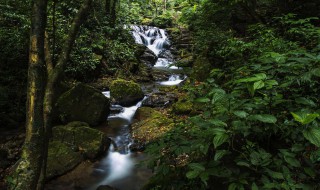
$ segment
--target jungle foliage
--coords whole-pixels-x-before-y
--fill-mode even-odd
[[[198,114],[176,123],[176,127],[159,140],[150,145],[147,150],[153,159],[148,163],[155,169],[156,174],[145,189],[312,189],[319,188],[320,172],[320,128],[319,124],[320,114],[319,106],[320,48],[320,34],[318,13],[309,16],[313,9],[307,14],[304,5],[290,5],[290,7],[271,1],[199,1],[185,7],[179,21],[187,25],[194,33],[194,54],[209,59],[213,69],[209,73],[209,77],[203,81],[199,81],[195,78],[190,79],[190,83],[183,88],[193,102]],[[320,6],[316,1],[309,1],[305,4],[313,3],[314,7]],[[206,68],[203,73],[208,72]]]

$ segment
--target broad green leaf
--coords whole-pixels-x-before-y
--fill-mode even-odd
[[[200,172],[198,171],[197,171],[193,170],[195,171],[190,171],[186,173],[186,177],[189,179],[193,179],[199,176]]]
[[[204,172],[200,174],[200,178],[203,183],[207,186],[207,182],[209,178],[209,174],[206,172]]]
[[[266,114],[263,114],[259,115],[253,115],[248,118],[252,120],[256,120],[266,123],[276,123],[277,119],[277,118],[272,115]]]
[[[311,114],[307,113],[295,113],[291,112],[291,113],[295,120],[296,121],[304,125],[308,124],[315,120],[318,116],[319,118],[319,114],[315,113]]]
[[[320,147],[320,129],[318,128],[309,128],[303,131],[303,133],[304,137],[313,144],[317,146],[318,147]]]
[[[191,163],[187,165],[192,169],[196,171],[203,172],[201,171],[205,171],[205,168],[202,164],[198,163]]]
[[[315,176],[316,178],[316,173],[313,168],[307,167],[305,167],[304,170],[305,173],[314,178]]]
[[[228,186],[228,190],[236,190],[238,186],[239,185],[235,183],[232,183]]]
[[[269,169],[266,169],[266,170],[270,177],[274,178],[275,179],[284,179],[284,177],[282,173],[273,171]]]
[[[229,138],[229,136],[225,133],[221,133],[219,134],[218,134],[214,137],[213,142],[215,148],[219,147],[221,145],[226,142]]]
[[[256,82],[253,84],[253,89],[255,90],[263,88],[265,85],[265,83],[261,80]]]
[[[255,182],[253,182],[251,186],[251,190],[259,190],[259,189]]]
[[[201,103],[205,103],[210,102],[210,99],[205,97],[200,97],[202,98],[198,98],[194,101]]]
[[[210,123],[216,126],[222,127],[225,126],[226,128],[227,124],[226,123],[220,120],[216,119],[211,119],[213,120],[209,120]]]
[[[218,127],[216,128],[211,129],[214,135],[217,135],[226,133],[226,130],[223,128]]]
[[[257,74],[252,77],[251,77],[240,79],[236,81],[235,82],[235,83],[250,82],[255,82],[257,81],[266,79],[267,75],[266,77],[266,74],[262,73],[258,73],[260,74]]]
[[[225,150],[217,150],[215,153],[214,160],[216,161],[220,160],[223,156],[227,154],[229,151]]]
[[[302,97],[298,97],[300,98],[296,98],[295,101],[296,102],[300,104],[307,105],[307,106],[316,107],[316,106],[315,102],[309,99]]]
[[[237,116],[241,118],[246,118],[248,115],[248,113],[244,111],[234,111],[233,113]]]
[[[296,158],[288,156],[284,156],[285,161],[289,164],[294,167],[300,167],[301,166],[300,163]]]
[[[239,161],[238,160],[237,165],[242,166],[244,166],[250,168],[250,164],[244,161]]]

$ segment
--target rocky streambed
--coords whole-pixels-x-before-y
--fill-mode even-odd
[[[185,102],[179,104],[179,98],[178,85],[186,79],[183,71],[175,65],[175,57],[171,52],[173,48],[165,30],[154,27],[144,26],[130,26],[133,35],[137,43],[142,46],[148,47],[141,56],[142,63],[147,67],[152,79],[139,84],[129,80],[117,79],[107,84],[98,84],[109,90],[101,92],[90,86],[79,83],[61,91],[56,106],[56,118],[65,124],[53,127],[53,137],[49,145],[48,172],[48,182],[46,189],[50,190],[57,189],[123,189],[130,190],[140,189],[148,180],[152,173],[148,168],[138,165],[148,157],[143,152],[146,144],[155,140],[173,127],[173,121],[169,116],[168,109],[178,112],[187,113],[189,108],[185,106]],[[20,144],[16,147],[21,147],[24,138],[21,134],[18,138]],[[20,149],[14,155],[18,157]]]

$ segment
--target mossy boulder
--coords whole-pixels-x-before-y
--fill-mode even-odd
[[[200,81],[204,81],[209,77],[210,73],[213,68],[213,67],[209,60],[204,56],[199,56],[194,63],[193,67],[193,71],[192,75],[196,80]]]
[[[179,101],[173,104],[172,107],[172,112],[176,114],[188,114],[192,112],[193,110],[193,103],[189,100],[179,100]]]
[[[59,176],[73,169],[74,168],[83,161],[83,157],[82,157],[80,152],[74,149],[68,145],[59,141],[50,141],[49,146],[48,153],[47,174],[47,179],[51,179],[51,178]]]
[[[113,81],[112,82],[110,86],[110,92],[111,96],[115,101],[117,103],[123,106],[129,106],[133,105],[144,98],[144,94],[139,84],[136,83],[132,81],[127,81],[122,79],[118,79]]]
[[[135,121],[132,125],[132,135],[134,139],[135,143],[132,147],[144,147],[144,145],[150,142],[152,142],[156,140],[170,130],[174,126],[173,121],[173,120],[169,118],[164,114],[152,108],[148,107],[140,107],[137,111],[135,115]]]
[[[98,157],[108,150],[110,144],[110,140],[102,132],[92,128],[86,123],[82,122],[72,122],[67,125],[63,126],[57,126],[53,127],[53,137],[49,144],[48,155],[47,178],[49,179],[54,177],[59,176],[71,170],[79,164],[84,160],[88,159],[92,160]]]
[[[108,98],[106,97],[99,91],[90,86],[79,83],[71,89],[63,94],[59,98],[56,105],[60,118],[63,123],[67,123],[73,121],[82,121],[87,123],[92,126],[96,126],[106,120],[109,113],[110,102]]]

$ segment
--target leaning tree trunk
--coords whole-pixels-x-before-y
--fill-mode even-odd
[[[26,114],[26,137],[22,152],[21,159],[18,161],[17,166],[9,181],[9,189],[22,190],[32,190],[36,189],[41,171],[43,156],[44,124],[43,115],[43,102],[45,82],[45,72],[44,37],[46,24],[47,0],[34,0],[32,6],[32,14],[30,38],[29,60],[28,79]]]
[[[46,48],[46,58],[48,78],[47,81],[43,105],[44,111],[43,115],[44,121],[44,148],[43,165],[41,174],[40,181],[38,188],[40,190],[44,189],[46,169],[47,163],[48,150],[49,140],[51,136],[52,124],[52,110],[54,102],[53,103],[55,93],[55,89],[58,83],[61,79],[63,75],[65,66],[68,60],[69,60],[70,54],[81,25],[85,20],[88,15],[87,14],[93,0],[86,0],[81,7],[74,19],[65,42],[59,59],[56,66],[53,65],[49,50]],[[47,43],[46,47],[50,47]]]

